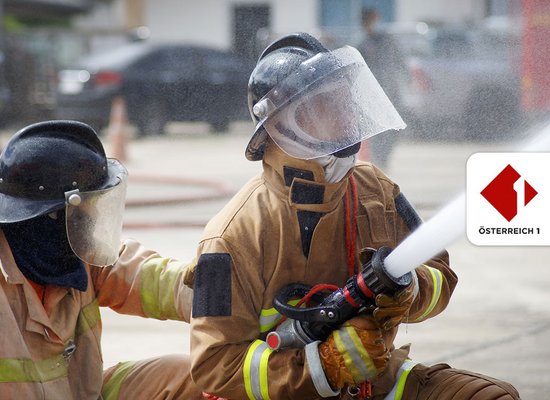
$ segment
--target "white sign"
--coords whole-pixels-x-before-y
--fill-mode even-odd
[[[483,246],[495,245],[510,246],[550,245],[550,153],[536,153],[518,152],[516,153],[476,153],[469,158],[467,164],[467,189],[466,193],[467,227],[467,237],[473,244]]]

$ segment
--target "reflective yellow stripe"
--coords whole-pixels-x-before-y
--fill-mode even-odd
[[[416,363],[409,359],[406,359],[399,369],[396,378],[396,382],[394,386],[388,395],[383,400],[401,400],[403,395],[406,382],[408,376],[410,372],[414,367]]]
[[[0,382],[45,382],[66,377],[68,373],[67,363],[62,354],[54,357],[42,360],[10,358],[0,359]],[[94,328],[101,319],[100,314],[98,300],[93,301],[81,309],[77,321],[75,329],[75,336],[78,336]]]
[[[347,326],[333,332],[333,337],[337,348],[344,360],[346,367],[351,373],[354,379],[358,383],[363,382],[369,378],[376,375],[376,369],[372,361],[362,343],[355,329],[351,326]]]
[[[268,359],[272,352],[265,342],[260,340],[255,340],[249,348],[244,362],[243,373],[246,393],[249,399],[254,400],[270,400],[268,389]]]
[[[67,364],[62,354],[48,359],[35,361],[30,359],[0,359],[0,382],[46,382],[65,377],[68,375],[68,371]]]
[[[282,316],[274,307],[270,309],[262,309],[260,313],[259,321],[260,325],[260,332],[263,333],[269,332],[273,328],[275,327],[280,320]]]
[[[146,317],[161,319],[172,319],[181,320],[176,310],[174,290],[175,283],[183,269],[179,268],[182,264],[176,263],[170,264],[171,259],[165,258],[155,258],[148,261],[142,266],[140,274],[140,296],[143,310]]]
[[[430,267],[426,265],[422,265],[431,273],[433,284],[434,289],[433,290],[431,299],[429,304],[427,308],[422,315],[414,320],[417,321],[423,320],[426,317],[433,311],[437,304],[439,300],[441,294],[443,278],[442,274],[439,270]]]
[[[278,324],[282,317],[282,316],[274,307],[269,309],[262,309],[260,313],[259,321],[260,325],[260,332],[265,333],[270,331]],[[298,298],[294,300],[291,300],[287,303],[294,306],[300,301]]]
[[[98,300],[96,299],[81,309],[77,322],[75,330],[75,336],[81,335],[81,334],[94,328],[101,319]]]
[[[107,382],[103,385],[102,392],[102,396],[104,400],[118,400],[121,387],[126,377],[130,371],[137,362],[133,361],[131,362],[127,362],[119,363],[115,371]]]

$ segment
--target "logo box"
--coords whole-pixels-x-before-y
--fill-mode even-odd
[[[500,153],[475,153],[467,160],[466,187],[466,225],[467,237],[473,244],[483,246],[527,246],[550,245],[550,153],[534,153],[524,152]]]

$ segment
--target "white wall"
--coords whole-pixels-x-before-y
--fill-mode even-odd
[[[482,19],[483,15],[483,1],[477,0],[448,0],[444,1],[440,0],[398,0],[396,10],[396,20],[401,21],[424,21],[429,20],[456,23]]]
[[[151,31],[151,40],[170,41],[183,41],[223,48],[228,48],[231,43],[231,25],[230,2],[222,0],[146,0],[144,13],[147,25]]]
[[[144,14],[151,33],[151,40],[161,40],[184,41],[209,45],[224,48],[230,47],[232,42],[233,22],[233,9],[234,5],[251,4],[270,5],[271,11],[272,32],[283,33],[301,30],[316,32],[319,18],[318,0],[194,0],[146,0]]]
[[[124,22],[124,4],[120,1],[116,1],[111,4],[101,3],[98,2],[95,6],[92,13],[81,16],[75,18],[74,23],[75,27],[82,30],[87,30],[91,29],[98,30],[109,30],[122,29]]]
[[[269,2],[272,8],[272,31],[279,33],[288,33],[296,31],[304,31],[314,33],[318,28],[320,16],[319,1],[315,0],[273,0]]]

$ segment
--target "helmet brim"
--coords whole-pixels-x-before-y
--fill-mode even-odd
[[[0,193],[0,224],[13,223],[24,221],[59,210],[64,209],[66,204],[65,196],[55,199],[34,199],[22,197],[18,197],[8,194]],[[120,171],[120,163],[115,160],[114,166],[108,168],[108,178],[102,188],[107,188],[116,185],[119,180],[118,175]]]
[[[267,141],[267,137],[268,135],[265,129],[260,125],[258,125],[248,144],[246,148],[245,155],[248,160],[253,161],[258,161],[263,159],[264,152]]]
[[[65,199],[45,200],[28,199],[0,193],[0,224],[13,223],[28,220],[58,210],[65,208]]]

